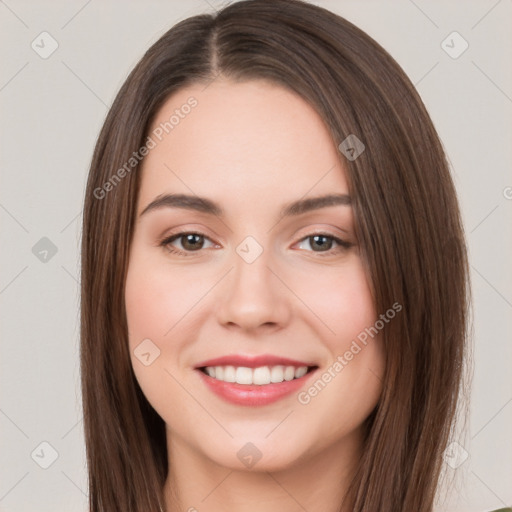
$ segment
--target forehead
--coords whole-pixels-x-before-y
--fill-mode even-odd
[[[180,90],[168,98],[153,120],[149,135],[156,144],[144,159],[142,167],[143,173],[139,203],[141,208],[155,196],[164,192],[194,193],[203,196],[243,203],[263,194],[267,199],[282,197],[282,203],[303,196],[310,191],[314,194],[328,192],[348,193],[341,157],[328,129],[316,111],[302,98],[290,90],[263,80],[256,80],[237,83],[218,78],[208,85],[195,84]]]

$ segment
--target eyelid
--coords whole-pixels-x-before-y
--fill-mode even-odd
[[[191,234],[196,234],[209,239],[210,241],[220,240],[222,237],[210,229],[205,228],[203,225],[197,225],[193,223],[191,224],[182,224],[174,227],[170,229],[166,229],[163,235],[158,236],[158,244],[174,236],[180,235]]]

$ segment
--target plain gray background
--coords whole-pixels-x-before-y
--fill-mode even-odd
[[[2,65],[0,81],[1,125],[1,179],[0,202],[1,242],[0,292],[1,309],[0,510],[4,512],[86,511],[87,492],[79,378],[79,247],[84,186],[95,139],[116,92],[143,52],[177,21],[198,13],[212,12],[223,4],[211,1],[63,1],[33,2],[10,0],[0,2]],[[435,1],[419,0],[368,1],[313,1],[347,18],[383,45],[399,62],[418,89],[432,117],[451,162],[463,212],[470,252],[474,301],[474,369],[470,422],[466,434],[453,439],[461,445],[448,455],[458,463],[444,465],[444,472],[458,482],[437,512],[480,512],[512,505],[512,348],[511,223],[512,201],[511,148],[512,76],[512,0]],[[45,59],[40,55],[51,50],[54,39],[59,47]],[[454,59],[466,43],[470,46]]]

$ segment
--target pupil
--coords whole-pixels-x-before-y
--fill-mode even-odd
[[[332,240],[329,238],[323,235],[316,235],[312,237],[314,241],[314,242],[313,246],[315,243],[320,249],[321,250],[328,250],[331,248],[332,244]]]
[[[188,250],[196,250],[201,248],[202,244],[203,243],[197,243],[201,241],[202,237],[201,235],[193,234],[189,234],[184,237],[185,239],[185,243],[183,243],[183,247]]]

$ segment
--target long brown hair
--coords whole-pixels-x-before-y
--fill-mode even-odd
[[[327,10],[299,0],[249,0],[231,4],[215,15],[198,15],[180,22],[162,36],[145,54],[122,86],[109,112],[96,145],[87,182],[83,221],[81,285],[81,374],[91,512],[144,512],[165,510],[163,491],[168,469],[164,422],[149,404],[138,385],[130,363],[124,295],[124,287],[140,180],[139,163],[114,182],[113,176],[145,142],[152,119],[169,95],[190,84],[207,84],[221,75],[235,81],[266,79],[296,92],[313,106],[326,123],[336,146],[352,134],[358,137],[366,147],[357,159],[343,157],[354,208],[357,235],[374,296],[375,311],[384,311],[396,301],[403,306],[402,312],[382,331],[387,361],[381,398],[368,420],[363,454],[346,498],[350,511],[431,512],[440,475],[443,451],[449,438],[463,381],[463,365],[468,328],[469,292],[466,247],[456,195],[444,151],[424,105],[405,73],[384,49],[355,25]]]

